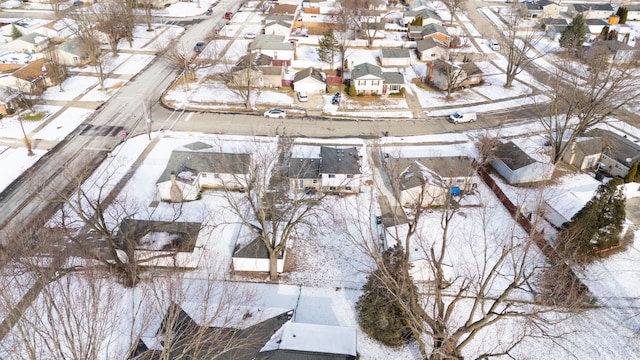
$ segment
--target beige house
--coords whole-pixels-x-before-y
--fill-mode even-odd
[[[195,142],[176,149],[172,153],[164,171],[156,182],[159,200],[170,202],[180,202],[197,200],[201,191],[207,189],[241,190],[246,187],[250,167],[252,162],[251,154],[231,153],[222,153],[213,151],[213,146],[202,142]]]
[[[9,87],[26,93],[35,94],[41,93],[43,90],[52,85],[51,79],[47,76],[47,72],[50,71],[45,59],[38,59],[20,68],[7,76],[0,77],[0,85]]]
[[[284,66],[272,66],[272,58],[264,54],[256,54],[252,53],[241,57],[236,65],[231,70],[232,81],[233,85],[238,86],[267,87],[280,87],[282,83],[282,78],[284,74]]]
[[[264,34],[268,35],[272,35],[289,36],[291,33],[292,23],[279,20],[268,22],[264,25],[263,31],[264,29]]]
[[[7,45],[8,50],[13,52],[38,53],[42,51],[47,47],[48,39],[44,36],[35,32],[33,33],[26,34],[14,40],[8,42]]]
[[[82,66],[86,64],[88,60],[88,53],[85,49],[81,42],[78,38],[73,38],[67,40],[61,44],[56,47],[56,53],[57,59],[61,64],[71,66]]]
[[[449,56],[448,49],[447,45],[443,42],[439,40],[432,38],[427,38],[416,42],[416,51],[418,58],[422,61],[433,61],[437,59],[442,60],[446,60]]]
[[[427,82],[441,90],[446,90],[451,86],[455,88],[468,87],[480,84],[482,81],[482,71],[473,63],[464,63],[459,65],[453,64],[437,59],[430,63],[428,67]]]

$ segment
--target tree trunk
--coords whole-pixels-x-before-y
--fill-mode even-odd
[[[278,253],[279,252],[270,250],[269,253],[269,269],[270,281],[275,282],[279,281],[278,280],[277,263],[278,257]]]

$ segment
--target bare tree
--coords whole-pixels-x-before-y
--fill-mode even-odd
[[[520,26],[525,15],[522,8],[519,7],[520,3],[514,1],[514,5],[511,9],[511,13],[507,20],[507,30],[505,35],[506,39],[505,47],[507,62],[505,87],[508,88],[512,87],[513,82],[517,76],[536,60],[546,55],[546,49],[539,49],[536,45],[540,42],[542,35],[532,29],[522,31]]]
[[[383,17],[381,14],[381,8],[385,3],[381,0],[340,0],[336,2],[339,4],[339,16],[342,18],[349,18],[349,24],[355,24],[362,37],[366,39],[369,47],[371,47],[378,31],[381,27],[384,28]]]
[[[99,84],[101,89],[104,89],[104,81],[108,74],[108,60],[101,48],[100,35],[95,22],[93,15],[89,13],[79,12],[69,13],[70,19],[74,22],[73,27],[76,36],[79,40],[80,45],[86,54],[88,63],[95,68],[98,78]]]
[[[541,124],[544,128],[550,148],[550,157],[554,164],[561,160],[577,139],[590,129],[605,121],[607,117],[614,115],[617,111],[640,97],[640,90],[637,86],[634,76],[636,59],[612,62],[608,51],[602,48],[592,50],[586,64],[572,69],[571,65],[567,64],[563,70],[558,69],[547,84],[552,88],[549,103],[537,104],[536,109]],[[586,67],[588,70],[584,78],[578,74]]]
[[[222,75],[226,82],[230,90],[240,97],[245,105],[245,109],[251,109],[252,105],[251,98],[259,95],[260,91],[259,88],[263,86],[263,78],[262,71],[256,62],[262,55],[258,53],[252,52],[242,57],[234,67],[229,67],[229,71],[228,71]]]
[[[47,60],[46,68],[48,68],[47,75],[51,81],[54,85],[58,85],[60,92],[64,91],[63,87],[63,83],[66,79],[68,75],[67,66],[60,61],[58,53],[56,49],[56,44],[50,39],[48,39],[47,45],[44,51],[44,55]]]
[[[351,9],[343,7],[339,1],[336,5],[336,9],[335,18],[338,25],[337,31],[333,31],[338,42],[338,51],[340,55],[340,69],[344,71],[347,54],[351,42],[355,39],[355,35],[354,31],[356,27],[352,15]]]
[[[183,71],[183,80],[188,91],[189,89],[189,83],[196,80],[196,74],[197,70],[211,66],[219,62],[220,51],[214,35],[211,34],[205,38],[214,40],[207,44],[203,50],[198,54],[185,47],[183,43],[175,38],[167,39],[166,43],[160,45],[159,52],[170,64]]]
[[[241,223],[266,247],[269,255],[269,274],[271,281],[278,281],[277,262],[278,258],[287,247],[290,239],[299,236],[305,231],[309,231],[326,194],[321,192],[310,194],[304,191],[290,192],[288,188],[286,171],[283,165],[289,150],[289,139],[283,137],[278,146],[259,140],[254,141],[256,145],[253,151],[253,160],[246,175],[235,180],[246,185],[241,193],[230,191],[223,191],[219,194],[224,197],[230,209]],[[300,171],[310,170],[305,168]]]
[[[114,58],[118,56],[118,45],[121,39],[126,39],[132,47],[133,35],[133,31],[135,26],[136,18],[131,7],[126,0],[114,0],[116,1],[102,2],[93,5],[92,10],[90,15],[95,22],[95,28],[104,34],[111,49]]]
[[[466,2],[466,0],[444,0],[443,2],[446,8],[449,10],[450,14],[450,24],[453,25],[453,22],[454,18],[458,11],[462,9]]]
[[[147,30],[148,32],[153,31],[151,24],[152,24],[153,16],[154,1],[152,0],[137,0],[136,3],[138,7],[143,9],[144,14],[143,15],[144,20],[147,26]]]

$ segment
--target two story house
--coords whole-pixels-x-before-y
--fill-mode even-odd
[[[340,147],[320,146],[318,150],[315,146],[306,157],[294,157],[290,159],[288,174],[291,189],[310,192],[319,191],[326,193],[344,193],[342,194],[359,193],[362,181],[360,162],[360,156],[357,147]]]
[[[404,75],[399,72],[383,72],[381,68],[375,65],[368,63],[362,63],[364,64],[359,64],[354,67],[351,74],[351,84],[355,89],[357,94],[368,95],[381,95],[397,93],[405,86]]]

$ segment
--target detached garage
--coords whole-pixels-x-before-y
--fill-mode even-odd
[[[383,67],[391,67],[395,66],[404,67],[409,66],[411,61],[410,50],[405,48],[382,48],[380,54],[380,62]]]
[[[310,67],[299,71],[295,74],[293,81],[293,87],[295,91],[305,91],[310,94],[322,94],[326,93],[326,74],[315,68]]]
[[[500,144],[497,148],[495,154],[496,159],[491,162],[492,167],[510,184],[522,184],[550,180],[552,176],[554,168],[553,164],[540,162],[532,158],[516,145],[512,142]]]

